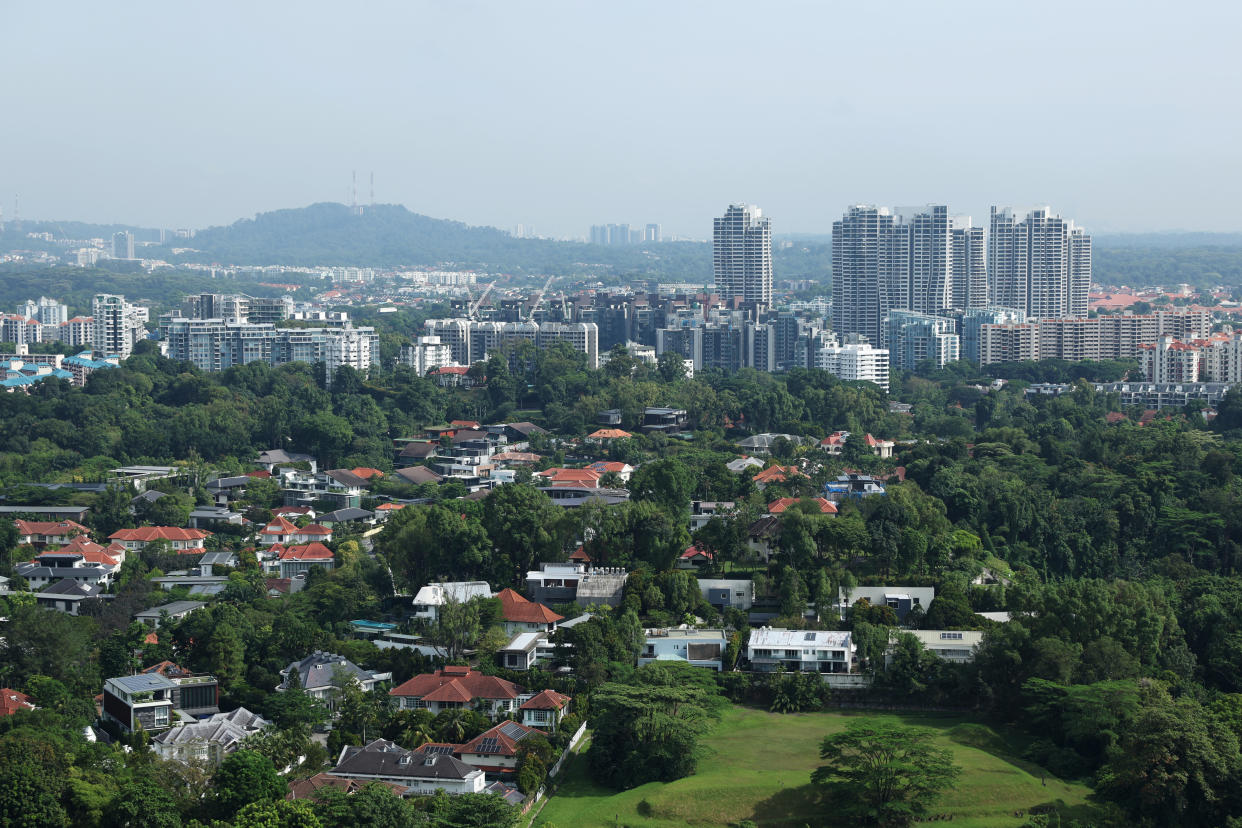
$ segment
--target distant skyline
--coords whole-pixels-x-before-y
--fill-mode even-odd
[[[5,126],[0,131],[0,209],[9,221],[19,192],[22,217],[201,229],[276,209],[349,199],[351,171],[357,172],[359,202],[368,203],[373,170],[376,199],[431,216],[561,237],[586,237],[592,224],[658,222],[667,236],[711,239],[712,222],[731,202],[758,205],[775,233],[827,233],[849,204],[943,205],[982,224],[992,204],[1022,209],[1043,203],[1095,234],[1170,230],[1242,232],[1239,93],[1242,67],[1234,57],[1242,7],[1231,3],[888,4],[883,6],[813,2],[627,3],[376,2],[350,7],[320,2],[183,5],[138,1],[120,7],[84,2],[17,2],[0,6],[0,50]]]

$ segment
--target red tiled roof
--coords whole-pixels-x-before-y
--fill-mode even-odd
[[[601,474],[610,472],[621,473],[625,471],[627,464],[616,461],[599,461],[589,465],[587,469],[601,473]]]
[[[597,483],[601,474],[589,469],[552,468],[538,474],[555,483],[569,482],[574,483],[588,483],[593,484]]]
[[[278,554],[278,560],[303,561],[326,560],[334,560],[334,555],[330,549],[318,542],[311,543],[299,546],[289,546],[282,549]]]
[[[268,470],[257,470],[255,471],[247,472],[245,476],[253,478],[269,479],[273,476]]]
[[[0,717],[12,715],[21,710],[30,710],[35,709],[35,705],[29,696],[11,688],[0,688]]]
[[[90,540],[84,535],[77,535],[68,543],[60,548],[57,552],[64,553],[72,553],[81,554],[85,562],[110,566],[117,566],[120,562],[112,553],[119,551],[122,555],[126,552],[123,547],[112,544],[107,548]]]
[[[310,524],[297,530],[298,533],[308,535],[315,535],[326,536],[332,534],[332,530],[327,527],[317,524]]]
[[[146,542],[158,540],[183,541],[204,539],[212,534],[203,530],[163,526],[152,526],[133,529],[122,529],[111,534],[108,538],[123,541],[142,541]]]
[[[261,534],[289,534],[297,531],[297,526],[285,518],[280,516],[275,516],[271,522],[262,530]]]
[[[497,725],[459,747],[458,755],[467,754],[490,756],[511,756],[516,754],[516,747],[520,739],[515,739],[506,734],[515,732],[515,728],[521,728],[523,732],[521,736],[532,734],[543,735],[541,731],[513,722],[508,722]],[[482,746],[490,740],[487,750]]]
[[[341,791],[347,794],[353,794],[370,784],[376,784],[389,789],[394,795],[402,796],[408,786],[399,783],[366,779],[356,779],[340,777],[327,773],[320,773],[307,779],[289,782],[289,793],[285,796],[289,800],[314,798],[317,792],[322,789],[332,789]]]
[[[404,508],[405,504],[383,503],[376,506],[376,511],[394,511]]]
[[[754,481],[763,483],[776,482],[785,482],[790,477],[806,477],[806,475],[794,466],[784,466],[774,465],[757,473],[754,477]]]
[[[768,513],[773,514],[778,514],[784,512],[795,504],[799,502],[799,498],[786,497],[782,497],[767,505]],[[838,511],[837,507],[831,502],[821,497],[810,499],[819,506],[819,509],[822,514],[836,514]]]
[[[584,546],[579,545],[569,557],[570,561],[591,563],[591,558],[585,551]]]
[[[389,691],[389,695],[396,696],[425,697],[442,686],[456,683],[467,695],[466,699],[516,699],[519,693],[518,687],[511,682],[492,676],[488,676],[466,667],[457,667],[449,666],[431,673],[415,676]]]
[[[468,428],[469,429],[476,430],[480,428],[480,423],[476,421],[460,420],[452,420],[449,424],[454,427]]]
[[[502,603],[502,616],[506,621],[515,622],[551,624],[564,619],[564,617],[552,611],[544,605],[530,601],[511,589],[507,587],[496,596]]]
[[[369,480],[374,477],[383,477],[384,473],[378,469],[367,467],[358,467],[350,470],[353,474],[365,480]]]
[[[437,375],[449,375],[453,374],[464,375],[468,372],[469,368],[465,366],[443,366],[443,367],[436,369],[433,373]]]
[[[679,557],[684,560],[688,560],[697,557],[703,557],[708,560],[712,560],[714,556],[709,550],[697,545],[693,545],[685,550]]]
[[[90,529],[73,521],[68,520],[55,522],[29,521],[18,519],[14,521],[19,535],[65,536],[69,535],[88,534]]]
[[[571,701],[571,697],[546,688],[521,705],[518,709],[545,710],[559,710]]]
[[[628,438],[634,435],[621,429],[600,429],[588,435],[588,439],[615,439]]]

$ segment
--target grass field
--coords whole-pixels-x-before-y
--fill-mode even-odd
[[[542,828],[588,828],[592,826],[723,826],[749,819],[766,828],[833,824],[817,802],[808,778],[818,762],[818,745],[824,736],[843,728],[851,715],[877,715],[829,713],[783,715],[732,706],[704,743],[711,751],[695,775],[669,784],[653,783],[619,794],[591,782],[581,755],[570,758],[560,776],[558,788],[533,823]],[[1021,825],[1027,818],[1014,815],[1037,806],[1054,805],[1064,814],[1092,824],[1095,809],[1088,801],[1089,787],[1048,777],[1044,785],[1039,768],[1009,755],[1011,749],[997,732],[959,716],[882,714],[899,723],[930,727],[938,732],[937,743],[949,748],[963,771],[956,788],[942,795],[932,812],[952,815],[954,828],[996,828]]]

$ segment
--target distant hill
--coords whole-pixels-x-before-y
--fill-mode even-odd
[[[577,243],[515,238],[500,230],[423,216],[398,205],[374,205],[357,214],[343,204],[322,203],[303,208],[280,210],[199,232],[189,244],[201,252],[178,257],[183,261],[253,264],[386,266],[447,264],[479,269],[552,274],[579,272],[591,265],[620,272],[671,276],[710,273],[710,255],[706,244],[676,243],[618,248],[609,248]]]

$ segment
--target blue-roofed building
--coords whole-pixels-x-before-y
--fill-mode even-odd
[[[83,386],[90,374],[97,370],[114,368],[118,366],[119,362],[118,358],[95,359],[91,351],[85,351],[73,356],[65,357],[62,363],[62,367],[71,373],[73,385]]]
[[[850,499],[860,499],[875,495],[886,495],[886,489],[883,483],[870,475],[852,473],[839,476],[825,484],[824,490],[826,499],[834,503],[838,503]]]

